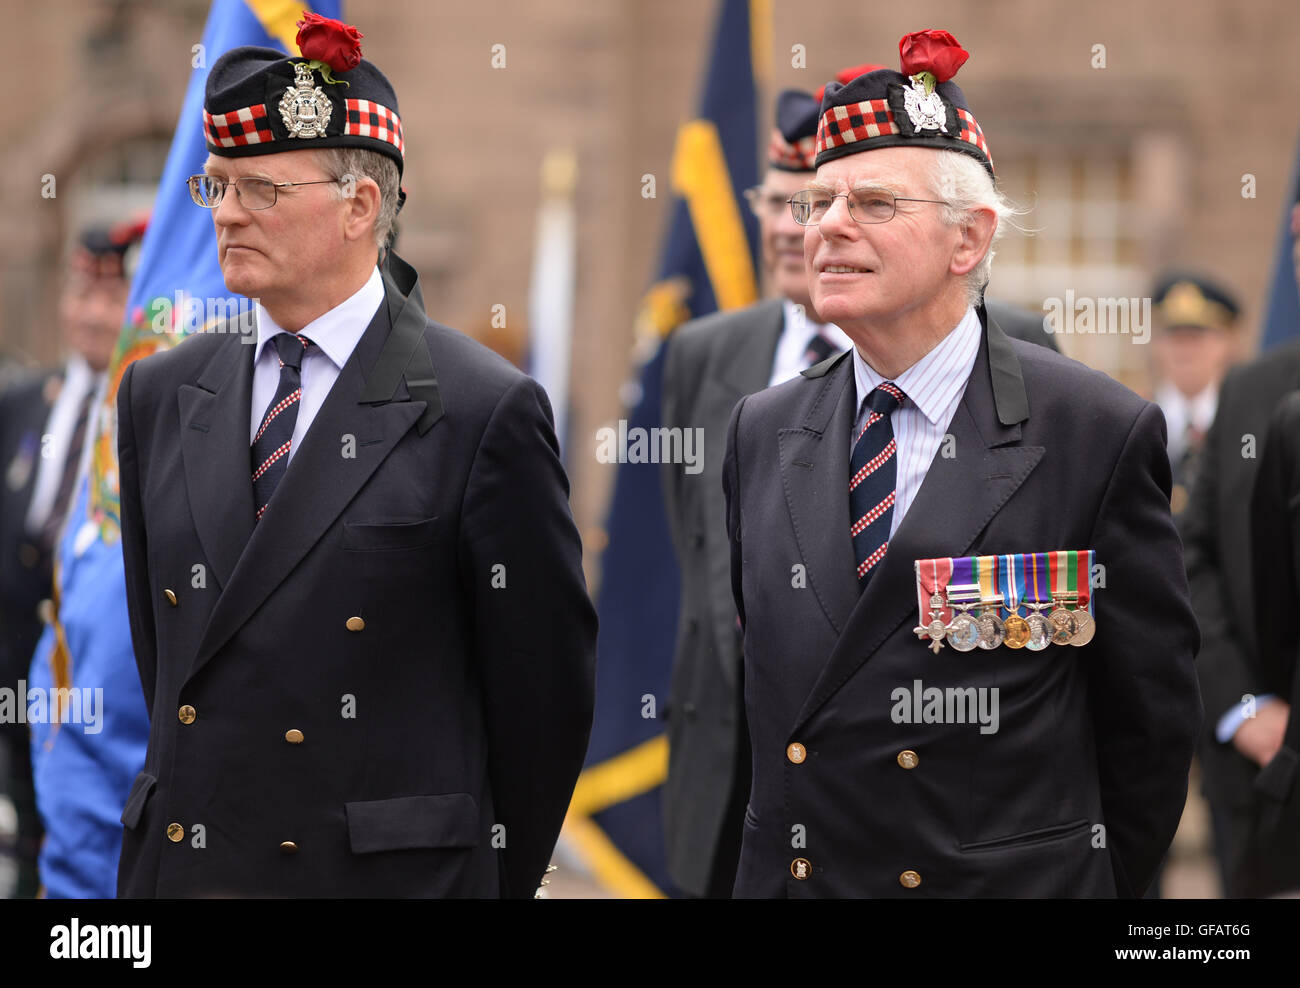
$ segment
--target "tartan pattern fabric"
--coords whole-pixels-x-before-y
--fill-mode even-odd
[[[378,139],[393,145],[399,152],[404,154],[404,143],[400,119],[396,113],[383,105],[369,100],[346,99],[343,134]]]
[[[901,133],[886,99],[879,99],[832,107],[823,114],[818,126],[814,157],[826,150],[884,135],[897,135]],[[957,138],[979,149],[991,164],[991,155],[982,130],[972,114],[958,106],[955,111],[960,123]]]
[[[991,154],[981,128],[973,116],[969,111],[956,107],[956,113],[961,124],[959,138],[979,148],[989,160],[991,167],[992,163]]]
[[[278,353],[280,368],[280,382],[251,445],[252,477],[256,518],[260,520],[274,491],[287,470],[288,457],[292,446],[292,438],[302,394],[301,381],[301,362],[311,342],[308,338],[290,333],[279,333],[270,340]]]
[[[841,106],[832,107],[822,114],[817,130],[815,153],[819,154],[828,149],[879,136],[900,133],[886,99],[875,99]]]
[[[811,135],[799,139],[793,143],[787,141],[778,129],[774,129],[769,143],[768,154],[768,164],[773,167],[791,171],[815,171],[813,162],[815,155],[815,136]]]
[[[270,129],[265,104],[257,104],[220,114],[213,114],[204,109],[204,126],[208,143],[220,147],[237,147],[273,141],[273,134]]]
[[[849,502],[852,522],[850,533],[853,543],[860,592],[866,586],[887,549],[896,494],[897,448],[890,415],[906,400],[904,393],[891,382],[883,382],[865,398],[859,411],[859,419],[865,418],[856,438],[851,456]]]

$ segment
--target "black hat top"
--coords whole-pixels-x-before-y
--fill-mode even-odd
[[[364,147],[386,155],[396,162],[400,174],[403,167],[404,144],[396,94],[381,70],[361,57],[359,39],[363,36],[350,25],[309,13],[299,23],[297,42],[303,57],[286,57],[276,49],[252,46],[239,47],[226,52],[214,63],[207,80],[204,102],[204,126],[208,151],[217,156],[236,157],[315,148]]]
[[[847,81],[839,80],[827,84],[820,109],[815,162],[817,166],[847,155],[890,146],[924,146],[961,152],[978,159],[992,176],[993,167],[987,142],[960,88],[951,79],[970,56],[947,31],[927,30],[906,35],[899,41],[901,71],[863,66],[869,70]]]

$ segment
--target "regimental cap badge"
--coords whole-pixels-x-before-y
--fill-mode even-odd
[[[293,63],[295,83],[287,88],[278,106],[290,138],[312,139],[325,136],[332,112],[332,105],[322,89],[317,85],[310,64],[303,62]]]
[[[939,94],[934,88],[935,78],[930,72],[922,72],[910,77],[911,85],[903,91],[905,110],[915,131],[934,130],[947,134],[947,108]]]

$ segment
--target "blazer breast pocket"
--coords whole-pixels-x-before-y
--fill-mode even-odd
[[[432,543],[437,533],[438,521],[436,517],[413,521],[344,522],[341,547],[346,550],[359,552],[412,549],[422,547]]]

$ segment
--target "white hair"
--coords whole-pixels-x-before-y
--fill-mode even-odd
[[[374,235],[377,247],[381,249],[388,246],[397,213],[400,181],[396,164],[389,156],[366,148],[351,147],[316,148],[322,166],[334,180],[343,183],[349,179],[370,178],[378,185],[381,195],[380,207],[375,222]],[[350,195],[347,188],[340,185],[339,197]]]
[[[995,214],[997,222],[989,247],[984,256],[966,276],[967,299],[970,305],[978,306],[989,278],[995,246],[1007,225],[1020,230],[1015,218],[1024,212],[998,190],[986,168],[975,158],[962,152],[939,149],[932,157],[930,180],[933,193],[948,204],[942,209],[944,222],[955,227],[970,223],[974,210],[984,208],[991,209]]]

